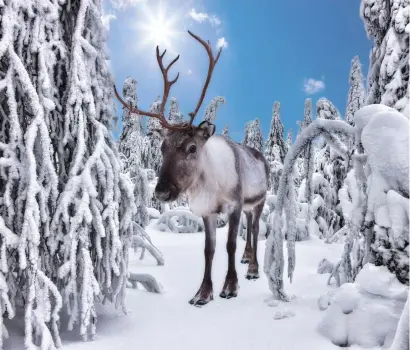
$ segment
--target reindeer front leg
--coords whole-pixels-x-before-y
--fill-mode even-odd
[[[227,240],[228,263],[228,269],[223,289],[221,293],[220,292],[220,297],[229,299],[237,296],[238,288],[238,281],[237,274],[235,266],[235,261],[236,243],[241,212],[243,208],[238,207],[230,214],[229,218],[228,241]]]
[[[215,249],[216,232],[217,220],[217,214],[212,214],[209,216],[203,218],[204,222],[205,230],[205,247],[204,251],[205,259],[205,268],[203,280],[201,286],[196,294],[189,302],[191,305],[200,306],[207,304],[209,301],[213,300],[213,287],[211,275],[212,269],[212,263],[214,255]]]

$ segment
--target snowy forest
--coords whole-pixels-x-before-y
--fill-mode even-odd
[[[189,196],[184,192],[174,201],[163,203],[155,194],[162,162],[161,120],[134,113],[140,103],[139,77],[128,76],[117,91],[129,108],[120,109],[113,88],[115,80],[108,61],[106,45],[109,33],[102,20],[102,3],[98,0],[0,0],[0,310],[0,349],[110,349],[118,346],[163,349],[172,344],[177,349],[335,349],[340,347],[409,350],[409,126],[410,109],[409,68],[410,2],[406,0],[361,0],[357,7],[371,46],[368,72],[364,72],[358,55],[351,59],[345,110],[341,111],[327,98],[306,98],[296,129],[285,131],[280,103],[272,96],[272,115],[253,117],[244,125],[241,145],[261,152],[268,166],[268,189],[258,225],[258,252],[261,275],[257,281],[247,281],[238,262],[240,293],[234,300],[226,301],[218,297],[203,308],[192,307],[187,301],[202,277],[204,236],[208,222],[190,210]],[[226,270],[226,236],[231,220],[227,213],[219,212],[216,221],[216,250],[213,271],[213,282],[222,281]],[[229,131],[239,125],[220,125],[217,114],[230,102],[222,96],[205,96],[204,112],[198,114],[196,125],[203,121],[217,125],[227,144],[234,143]],[[179,126],[189,118],[172,92],[163,115],[169,125]],[[241,213],[238,227],[236,257],[240,259],[250,231],[245,212]],[[163,95],[151,102],[148,113],[161,113]],[[270,128],[263,133],[261,118],[270,118]],[[122,120],[119,136],[114,136],[118,120]],[[258,330],[257,336],[250,332],[251,322]],[[202,336],[208,330],[213,340]]]

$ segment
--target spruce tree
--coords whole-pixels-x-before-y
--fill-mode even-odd
[[[147,127],[147,135],[144,141],[144,160],[145,162],[144,167],[148,169],[153,169],[158,176],[160,168],[162,161],[162,154],[160,149],[162,141],[158,134],[153,132],[154,130],[162,128],[161,124],[157,118],[148,118]],[[150,105],[149,111],[153,113],[158,113],[160,108],[161,102],[159,95],[156,100]]]
[[[318,118],[330,120],[340,120],[341,118],[340,114],[336,107],[334,106],[332,102],[325,98],[321,98],[317,101],[316,106],[316,117]]]
[[[143,143],[143,136],[141,115],[130,113],[128,109],[123,109],[122,118],[122,131],[120,135],[118,145],[120,153],[123,159],[125,169],[131,169],[141,166],[141,151]],[[130,77],[127,77],[124,83],[123,90],[123,96],[126,103],[136,107],[138,103],[136,88],[136,80]]]
[[[218,109],[221,105],[225,104],[225,98],[221,96],[215,96],[208,105],[205,112],[205,116],[204,119],[209,122],[214,123],[216,118],[216,114]]]
[[[358,56],[355,56],[352,61],[349,79],[350,86],[348,96],[346,112],[345,117],[346,122],[353,126],[355,125],[354,120],[354,113],[362,107],[364,106],[365,94],[362,71],[361,70],[361,64]]]
[[[243,141],[243,144],[247,146],[255,149],[261,152],[262,151],[263,139],[261,130],[260,126],[260,122],[258,118],[254,120],[247,123],[245,129],[245,137]]]
[[[173,96],[170,100],[169,114],[168,119],[169,120],[171,124],[181,124],[183,120],[182,115],[180,111],[178,103],[176,98],[174,97]]]
[[[229,129],[228,131],[228,125],[225,125],[225,126],[222,131],[222,136],[227,137],[225,138],[230,138],[228,133]]]
[[[303,121],[297,121],[297,123],[299,127],[298,132],[298,136],[304,129],[304,128],[308,126],[312,121],[312,101],[310,98],[306,98],[308,99],[305,99],[304,108],[304,117]]]
[[[142,167],[142,153],[144,141],[144,137],[142,133],[142,129],[141,116],[131,113],[128,109],[124,109],[122,117],[123,127],[122,132],[119,139],[118,146],[122,162],[122,172],[128,175],[134,186],[134,196],[136,208],[136,214],[134,219],[141,227],[145,227],[148,223],[149,219],[147,210],[148,192],[146,175]],[[123,90],[124,101],[133,106],[137,106],[138,102],[136,88],[136,80],[128,76],[124,83]]]
[[[288,152],[292,145],[293,139],[292,141],[293,135],[292,129],[289,129],[287,134],[286,145],[286,151]]]
[[[366,104],[380,103],[395,108],[409,118],[409,92],[408,88],[409,82],[409,30],[408,30],[410,19],[408,14],[410,10],[410,5],[408,1],[396,0],[362,0],[361,5],[360,12],[368,37],[373,39],[374,44],[370,54],[370,62],[367,86],[367,94]]]
[[[280,118],[280,102],[275,101],[273,106],[273,110],[270,129],[268,137],[265,144],[265,148],[264,153],[265,157],[270,165],[274,158],[273,155],[273,146],[276,145],[279,147],[280,152],[281,162],[283,163],[286,153],[286,145],[284,141],[284,132],[283,125]]]

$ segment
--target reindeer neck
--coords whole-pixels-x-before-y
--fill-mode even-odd
[[[230,191],[235,187],[238,181],[238,173],[235,166],[236,163],[234,151],[222,136],[213,136],[206,143],[202,152],[200,164],[200,169],[198,179],[187,191],[189,201],[191,209],[195,214],[203,216],[212,212],[220,205],[228,200]]]

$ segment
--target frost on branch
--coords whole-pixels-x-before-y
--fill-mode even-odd
[[[85,339],[95,334],[97,317],[95,303],[103,299],[109,299],[117,305],[123,307],[128,255],[127,245],[131,231],[131,208],[133,204],[133,196],[124,180],[120,178],[120,165],[111,132],[112,120],[111,77],[108,71],[104,49],[105,32],[101,22],[100,1],[84,0],[75,2],[53,1],[3,1],[1,9],[0,31],[2,35],[0,43],[0,215],[2,219],[0,223],[0,268],[9,289],[1,288],[2,299],[10,317],[13,309],[25,307],[25,346],[29,349],[51,349],[61,344],[59,336],[59,312],[63,306],[69,317],[68,328],[73,329],[76,325]]]

